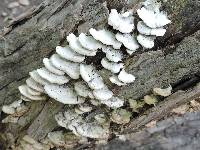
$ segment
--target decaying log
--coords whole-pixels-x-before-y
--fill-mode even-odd
[[[120,149],[127,150],[143,150],[147,149],[160,150],[160,149],[165,150],[170,150],[174,149],[179,150],[196,150],[200,149],[200,144],[199,142],[200,138],[199,134],[200,132],[199,128],[200,122],[200,112],[197,112],[193,113],[187,113],[183,116],[181,117],[173,117],[163,121],[157,123],[155,127],[149,128],[133,134],[123,135],[123,139],[127,141],[115,140],[114,140],[105,146],[102,146],[97,149],[102,150],[122,150]]]
[[[110,8],[116,8],[119,10],[124,7],[136,9],[139,3],[139,0],[128,1],[114,0],[113,1],[107,0],[107,6],[104,0],[47,0],[35,9],[30,11],[27,15],[22,16],[7,27],[2,33],[0,37],[0,106],[11,103],[13,101],[19,99],[19,93],[17,87],[25,82],[25,80],[28,76],[28,72],[42,66],[42,58],[47,57],[54,52],[56,46],[60,44],[65,44],[66,35],[73,31],[76,35],[82,32],[87,32],[89,28],[93,27],[98,28],[104,27],[107,21],[108,12]],[[199,49],[200,45],[200,15],[199,9],[200,3],[198,0],[177,0],[173,1],[168,1],[163,3],[163,9],[167,11],[172,22],[165,37],[157,39],[156,47],[151,51],[143,51],[142,49],[126,59],[126,70],[136,76],[136,82],[125,87],[120,88],[116,87],[112,87],[114,92],[125,99],[139,99],[151,92],[152,88],[166,86],[170,84],[175,86],[178,82],[196,75],[200,70],[200,53]],[[12,133],[16,139],[24,134],[28,134],[38,140],[44,137],[47,133],[55,128],[56,124],[52,123],[54,116],[58,111],[63,109],[63,105],[52,100],[45,102],[34,102],[34,104],[30,105],[31,109],[25,115],[21,117],[18,124],[12,124],[0,125],[5,132]],[[109,72],[105,70],[101,70],[101,75],[108,81]]]

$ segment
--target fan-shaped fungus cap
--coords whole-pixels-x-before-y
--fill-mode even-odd
[[[94,67],[95,66],[90,65],[80,64],[80,72],[81,76],[83,79],[83,80],[87,82],[89,87],[92,89],[100,89],[106,86],[104,85],[102,77],[99,75]]]
[[[98,30],[98,31],[92,28],[89,30],[89,31],[92,36],[97,40],[102,42],[103,44],[113,46],[114,49],[120,49],[121,45],[121,43],[115,39],[115,35],[110,31],[104,29],[100,30]]]
[[[151,28],[146,25],[143,21],[139,21],[137,25],[137,29],[141,34],[148,35],[163,36],[164,36],[164,35],[166,31],[166,29],[159,27],[161,28]]]
[[[76,52],[82,55],[89,56],[95,56],[96,55],[96,51],[91,51],[82,47],[78,39],[78,37],[77,37],[72,33],[67,36],[67,40],[69,43],[70,48],[74,50]]]
[[[127,84],[122,82],[121,82],[116,75],[114,75],[110,77],[109,80],[113,83],[119,86],[122,86]]]
[[[133,17],[131,12],[126,12],[123,14],[118,13],[116,9],[111,9],[111,11],[108,18],[108,24],[114,28],[112,29],[115,29],[123,33],[129,33],[133,31],[134,29],[134,17]]]
[[[101,48],[102,47],[102,43],[101,43],[96,40],[91,36],[87,36],[86,34],[82,33],[81,33],[78,38],[80,43],[82,46],[83,47],[86,49],[93,51],[95,51]]]
[[[29,94],[27,88],[28,90],[28,86],[26,85],[22,85],[18,87],[19,90],[22,95],[32,100],[44,100],[47,98],[44,96],[37,96],[31,95]]]
[[[155,36],[147,36],[140,34],[137,36],[137,41],[145,48],[149,49],[154,47],[154,42]]]
[[[93,91],[93,93],[96,99],[101,100],[99,101],[104,101],[109,99],[113,96],[113,92],[109,90],[109,89],[105,87],[105,88],[100,89],[96,90]]]
[[[26,83],[28,86],[29,87],[33,89],[42,93],[44,92],[44,90],[43,86],[34,80],[30,77],[30,79],[29,77],[26,81]]]
[[[122,69],[118,76],[118,78],[121,82],[126,83],[131,83],[135,81],[135,77],[131,74],[129,74],[123,69]]]
[[[49,59],[48,58],[44,58],[43,61],[45,68],[49,70],[51,72],[58,75],[63,75],[66,74],[62,71],[53,66]]]
[[[167,14],[161,11],[162,12],[156,10],[156,11],[142,7],[142,8],[137,10],[137,12],[139,16],[144,22],[145,24],[151,28],[156,28],[164,26],[172,22],[167,18]]]
[[[51,83],[49,82],[43,78],[38,74],[37,70],[33,70],[35,71],[29,72],[29,74],[31,77],[32,78],[37,82],[42,85],[45,85]]]
[[[135,39],[134,35],[128,34],[124,34],[118,33],[115,35],[117,40],[123,43],[124,46],[131,51],[135,52],[139,47],[139,44],[138,44],[136,39]]]
[[[86,100],[83,98],[78,96],[73,89],[66,86],[53,84],[48,84],[50,85],[45,85],[44,90],[45,88],[46,93],[52,98],[64,104],[79,104],[84,102]]]
[[[123,56],[123,52],[122,54],[121,50],[116,50],[111,47],[105,47],[105,45],[102,49],[103,52],[106,53],[106,58],[111,61],[116,62],[122,61]]]
[[[63,58],[70,61],[80,63],[84,61],[85,57],[85,56],[79,54],[74,51],[67,45],[66,47],[57,46],[56,49],[56,53],[58,54]]]
[[[119,63],[111,62],[106,58],[103,58],[101,61],[102,66],[106,69],[111,71],[112,73],[116,73],[120,72],[120,71],[124,66],[124,64],[123,63]]]
[[[29,87],[28,86],[28,90],[27,88],[29,94],[34,95],[41,95],[42,93],[33,89]]]
[[[80,67],[79,63],[76,63],[68,61],[63,59],[57,54],[53,54],[50,59],[53,65],[57,68],[63,71],[73,79],[78,79],[80,75]]]
[[[38,74],[43,78],[50,82],[51,83],[60,84],[61,85],[66,83],[69,82],[70,78],[69,80],[69,77],[57,75],[52,73],[45,68],[43,67],[44,68],[37,69]]]

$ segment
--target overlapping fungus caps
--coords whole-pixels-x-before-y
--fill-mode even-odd
[[[82,33],[77,36],[71,32],[67,37],[68,45],[56,47],[56,53],[49,58],[44,58],[43,61],[44,67],[40,68],[29,73],[30,77],[26,81],[26,85],[19,86],[19,90],[21,94],[21,100],[28,102],[35,100],[45,100],[46,98],[45,94],[59,102],[69,105],[70,111],[66,111],[64,114],[60,113],[55,116],[56,120],[60,126],[67,128],[72,131],[75,135],[93,138],[107,138],[109,134],[109,126],[101,126],[97,120],[89,123],[85,122],[82,114],[89,113],[98,107],[102,104],[112,109],[118,109],[112,113],[111,120],[116,123],[122,124],[127,123],[130,119],[130,113],[123,109],[119,109],[124,105],[124,99],[118,98],[106,84],[92,63],[88,64],[86,57],[96,57],[97,50],[105,53],[105,57],[101,61],[101,66],[111,72],[112,74],[109,78],[110,82],[118,86],[124,86],[134,82],[136,78],[135,76],[125,71],[125,63],[122,62],[125,54],[122,50],[122,45],[126,48],[126,52],[130,55],[141,48],[152,48],[154,45],[154,39],[158,36],[163,36],[167,30],[163,27],[171,22],[167,17],[166,13],[160,10],[160,4],[155,2],[155,0],[148,0],[136,11],[141,20],[137,23],[137,27],[134,26],[134,18],[133,11],[129,10],[126,12],[118,12],[114,9],[112,9],[108,17],[108,24],[114,29],[95,29],[93,28],[89,29],[88,33]],[[166,89],[154,89],[154,92],[160,95],[165,96],[170,94],[170,88]],[[15,108],[14,108],[9,105],[3,107],[4,112],[11,114],[14,113]],[[72,111],[70,105],[76,105]],[[139,34],[137,36],[135,30],[138,30]]]

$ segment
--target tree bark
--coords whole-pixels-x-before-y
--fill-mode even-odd
[[[42,59],[49,56],[54,52],[57,45],[66,43],[66,37],[71,31],[78,35],[82,32],[88,32],[90,27],[101,28],[106,26],[109,9],[114,8],[119,10],[124,7],[125,9],[132,8],[136,10],[140,1],[136,0],[131,2],[119,0],[56,0],[45,0],[41,5],[36,8],[31,10],[14,21],[1,33],[0,46],[0,106],[7,104],[19,99],[19,93],[17,87],[25,82],[29,72],[42,66]],[[111,86],[108,79],[110,73],[104,69],[99,71],[107,83],[112,89],[115,94],[126,99],[139,99],[151,92],[152,88],[166,86],[170,83],[175,90],[186,81],[194,77],[198,78],[200,70],[200,32],[198,31],[200,28],[200,2],[197,0],[176,0],[163,3],[163,9],[168,12],[172,23],[169,27],[167,33],[164,37],[157,39],[155,48],[151,50],[145,51],[141,49],[125,60],[126,70],[136,76],[136,82],[127,86],[120,88]],[[63,105],[50,99],[48,102],[34,102],[30,104],[30,110],[23,116],[22,116],[17,124],[0,124],[2,131],[12,133],[16,139],[27,133],[38,141],[45,137],[47,133],[51,131],[57,127],[54,117],[55,114],[63,109]]]
[[[199,134],[200,132],[199,128],[200,122],[200,112],[196,112],[194,113],[188,113],[183,116],[179,117],[173,117],[163,121],[157,123],[156,127],[148,128],[144,130],[137,132],[133,134],[124,135],[123,137],[125,141],[121,141],[123,140],[116,139],[112,141],[108,144],[107,145],[98,147],[97,149],[102,150],[122,150],[120,149],[127,150],[143,150],[147,149],[158,150],[175,150],[173,149],[180,150],[196,150],[200,149],[200,144],[199,142],[200,138]]]

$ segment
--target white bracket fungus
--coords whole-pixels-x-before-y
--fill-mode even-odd
[[[45,85],[51,83],[41,77],[38,73],[37,70],[33,70],[35,71],[29,72],[29,74],[31,77],[33,79],[38,83],[42,85]]]
[[[46,100],[46,97],[44,96],[30,95],[32,94],[28,93],[28,86],[26,85],[21,85],[20,87],[19,85],[19,90],[22,95],[32,100]]]
[[[154,45],[154,39],[158,36],[162,36],[166,33],[165,25],[171,22],[165,13],[160,10],[160,4],[153,0],[147,0],[137,12],[137,13],[142,20],[138,22],[136,19],[138,33],[134,31],[134,18],[133,11],[131,10],[124,13],[118,13],[116,9],[112,9],[108,18],[108,24],[117,30],[117,34],[111,29],[105,28],[101,30],[97,30],[92,27],[89,31],[90,35],[82,33],[77,37],[71,32],[67,37],[68,44],[64,47],[58,46],[56,48],[56,54],[54,54],[49,58],[44,58],[43,61],[44,67],[33,71],[29,73],[30,77],[26,81],[26,85],[19,86],[19,90],[21,94],[21,100],[28,102],[35,100],[45,100],[44,92],[50,97],[64,104],[68,104],[69,108],[67,112],[55,114],[55,119],[59,125],[72,131],[76,135],[80,137],[85,137],[101,139],[107,139],[109,135],[110,118],[109,120],[108,115],[114,123],[123,124],[130,122],[131,113],[124,109],[118,109],[124,105],[124,100],[114,96],[114,94],[106,85],[93,64],[97,64],[93,62],[88,65],[89,61],[85,58],[88,56],[95,56],[98,50],[105,53],[106,57],[101,59],[101,66],[110,71],[112,74],[109,80],[113,83],[119,86],[124,86],[135,81],[135,77],[125,71],[123,59],[124,59],[122,48],[121,49],[122,43],[126,47],[126,51],[130,55],[139,49],[140,45],[144,48],[152,48]],[[18,118],[11,115],[16,115],[18,116],[23,113],[23,109],[25,106],[16,107],[21,104],[14,104],[6,105],[2,108],[5,113],[12,114],[3,120],[3,122],[17,122]],[[153,104],[157,101],[154,98],[146,96],[142,102],[138,102],[134,100],[129,100],[129,104],[132,109],[137,112],[145,103],[149,104]],[[97,116],[88,120],[93,114],[89,114],[102,104],[106,104],[106,110],[111,112],[109,108],[115,109],[110,116],[110,114],[101,116]],[[171,86],[165,89],[154,88],[153,92],[158,95],[167,96],[171,94],[172,87]],[[68,86],[67,84],[71,78],[74,79]],[[94,57],[90,60],[95,60],[95,57]],[[59,138],[62,138],[59,133]],[[136,39],[136,34],[138,34]]]
[[[104,29],[98,31],[92,28],[89,30],[89,31],[92,36],[97,40],[103,43],[104,44],[109,46],[113,46],[114,49],[120,49],[120,48],[122,44],[123,43],[121,43],[115,39],[115,36],[111,31]]]
[[[30,79],[29,77],[26,81],[26,83],[28,86],[29,87],[33,89],[42,93],[44,92],[44,90],[43,86],[30,77]]]
[[[140,34],[137,36],[137,38],[138,42],[145,48],[149,49],[154,47],[154,42],[155,36],[148,36]]]
[[[42,93],[33,89],[29,87],[28,87],[27,91],[28,89],[28,93],[30,93],[32,95],[41,95]]]
[[[86,34],[82,33],[81,33],[78,38],[80,43],[82,46],[83,47],[86,49],[93,51],[97,51],[99,49],[104,45],[102,44],[96,40],[91,36],[87,36]]]
[[[89,56],[95,56],[96,55],[96,51],[91,51],[82,47],[78,39],[78,37],[77,37],[72,33],[67,36],[67,40],[69,43],[70,48],[74,50],[76,52],[82,55]]]
[[[123,14],[119,14],[116,9],[111,9],[111,11],[108,18],[108,24],[114,28],[112,29],[115,29],[123,33],[129,33],[133,31],[134,29],[134,18],[132,14],[132,12],[128,11],[130,12],[126,12]]]
[[[58,46],[56,48],[56,53],[58,54],[63,58],[70,61],[80,63],[84,61],[85,57],[85,56],[79,54],[74,51],[68,46],[64,47]]]
[[[121,50],[116,50],[111,47],[105,47],[105,45],[102,49],[103,52],[106,53],[106,58],[111,61],[116,62],[122,61],[123,57],[123,52],[122,54]]]
[[[102,77],[98,74],[95,68],[91,65],[80,64],[80,72],[81,76],[83,79],[83,80],[87,82],[89,87],[92,89],[100,89],[104,87],[105,87]]]
[[[121,42],[122,42],[125,47],[129,50],[135,52],[139,47],[139,45],[136,40],[134,36],[134,35],[129,34],[125,34],[117,33],[116,35],[116,39]]]
[[[84,98],[77,95],[73,89],[66,86],[53,84],[48,84],[50,85],[45,85],[44,88],[47,94],[52,98],[53,98],[58,101],[64,104],[79,104],[84,102],[85,100]]]
[[[44,68],[37,69],[38,74],[43,78],[45,79],[51,83],[60,84],[61,85],[69,82],[70,79],[68,77],[64,76],[62,76],[54,74],[46,69],[47,68],[42,67]]]
[[[116,73],[120,72],[120,71],[124,66],[124,64],[123,63],[119,63],[111,62],[106,58],[103,58],[101,61],[102,66],[106,69],[111,71],[112,73]]]
[[[44,58],[43,61],[43,63],[46,69],[47,69],[51,72],[58,75],[62,75],[66,74],[62,71],[53,66],[49,59],[48,58]]]
[[[127,84],[122,82],[118,79],[118,77],[114,75],[110,77],[109,80],[113,83],[119,86],[122,86]]]
[[[135,81],[135,77],[131,74],[129,74],[123,69],[122,69],[118,76],[118,78],[121,82],[126,83],[131,83]]]
[[[148,8],[149,7],[142,7],[142,8],[137,10],[137,12],[139,16],[144,22],[146,25],[152,28],[156,28],[164,26],[170,23],[172,22],[167,18],[167,14],[161,11],[160,12],[158,8],[155,8],[153,11],[152,7]]]
[[[80,75],[80,67],[79,63],[76,63],[65,60],[58,55],[57,54],[53,54],[50,58],[51,61],[54,66],[59,69],[63,71],[73,79],[78,79]]]
[[[109,99],[113,96],[113,92],[106,87],[103,87],[105,88],[94,90],[93,92],[93,96],[94,94],[95,98],[101,101],[104,101]]]
[[[161,27],[159,28],[151,28],[146,25],[143,21],[139,21],[137,25],[137,29],[141,34],[148,35],[163,36],[164,36],[164,35],[166,31],[167,30]]]

